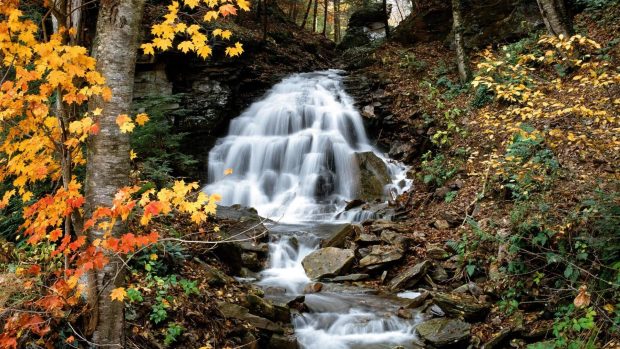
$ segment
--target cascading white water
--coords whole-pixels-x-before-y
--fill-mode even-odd
[[[229,134],[218,141],[209,154],[209,183],[203,190],[222,195],[222,205],[238,204],[256,208],[259,214],[278,222],[297,223],[298,225],[281,225],[271,230],[270,265],[261,274],[260,286],[282,288],[289,294],[301,294],[309,280],[301,264],[303,258],[317,248],[320,240],[315,233],[319,224],[348,221],[365,215],[342,213],[347,201],[353,199],[360,181],[360,171],[356,159],[356,152],[373,152],[385,162],[393,182],[385,188],[387,192],[399,193],[408,188],[411,182],[405,179],[406,167],[387,159],[369,144],[360,115],[353,106],[353,102],[343,89],[341,77],[336,70],[293,75],[273,87],[263,99],[251,105],[243,114],[231,121]],[[328,291],[306,296],[306,303],[312,312],[302,314],[293,320],[300,345],[304,348],[339,349],[362,348],[374,348],[378,345],[407,345],[415,338],[412,321],[400,319],[394,315],[397,305],[379,297],[354,292],[345,295]],[[232,169],[232,174],[226,175],[226,169]]]
[[[400,191],[406,183],[404,166],[388,160],[369,144],[360,115],[353,106],[353,101],[342,88],[341,79],[336,70],[293,75],[274,86],[264,99],[253,104],[240,116],[231,121],[229,135],[219,140],[209,155],[208,173],[209,183],[205,191],[221,194],[223,205],[239,204],[256,208],[260,215],[282,222],[312,221],[333,219],[336,212],[344,207],[345,201],[352,198],[359,183],[359,170],[355,155],[356,152],[372,151],[385,161],[391,176],[398,185],[391,185],[391,190]],[[226,175],[226,169],[232,169],[232,174]]]

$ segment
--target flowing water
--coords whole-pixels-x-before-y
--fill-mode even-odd
[[[393,183],[385,186],[386,198],[407,189],[410,183],[405,177],[406,168],[401,164],[389,160],[369,144],[360,115],[342,86],[342,79],[336,70],[292,75],[273,87],[263,99],[251,105],[243,114],[231,121],[229,134],[218,141],[209,155],[209,183],[204,190],[209,193],[218,193],[223,197],[222,205],[238,204],[256,208],[259,214],[275,221],[270,227],[271,242],[268,268],[262,272],[258,285],[282,289],[289,295],[303,294],[304,286],[310,282],[301,264],[304,257],[319,247],[321,233],[327,225],[351,221],[371,216],[369,212],[345,212],[346,201],[353,199],[360,182],[360,172],[355,153],[373,152],[385,162]],[[395,345],[409,346],[415,338],[413,327],[416,320],[405,320],[394,316],[400,304],[395,298],[374,295],[365,288],[328,285],[321,293],[306,295],[306,303],[311,311],[295,317],[293,321],[300,346],[304,348],[339,349],[358,348],[390,348]]]

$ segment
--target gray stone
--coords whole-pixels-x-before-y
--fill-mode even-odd
[[[373,234],[365,233],[361,233],[356,240],[357,242],[366,243],[377,243],[381,241],[381,239],[375,235]]]
[[[430,292],[424,290],[416,297],[408,301],[407,308],[417,308],[423,305],[426,300],[429,296]]]
[[[290,321],[290,311],[288,307],[282,306],[275,304],[268,300],[253,294],[248,294],[246,298],[248,303],[248,308],[250,312],[255,315],[260,316],[272,320],[272,321],[285,322],[285,323]]]
[[[449,276],[446,271],[442,266],[438,265],[434,266],[429,274],[432,280],[439,282],[445,281],[449,279]]]
[[[306,256],[302,262],[302,264],[309,278],[316,279],[337,276],[347,272],[351,266],[355,258],[354,251],[349,249],[341,249],[333,247],[327,247],[315,251]]]
[[[467,340],[471,335],[471,325],[463,321],[454,319],[443,318],[439,318],[426,321],[420,324],[416,328],[417,332],[425,341],[434,346],[440,348],[458,344]]]
[[[359,262],[359,267],[367,267],[375,265],[380,265],[399,260],[403,257],[403,251],[400,249],[393,246],[381,246],[376,245],[372,246],[369,254],[361,259]]]
[[[414,266],[409,268],[395,277],[389,282],[389,286],[391,290],[398,290],[412,287],[419,281],[423,278],[427,271],[431,263],[427,261],[422,261],[424,262],[419,263]]]
[[[254,252],[244,252],[241,254],[243,266],[253,271],[257,271],[261,269],[262,265],[258,258],[257,254]]]

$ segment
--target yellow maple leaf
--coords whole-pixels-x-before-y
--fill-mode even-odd
[[[138,125],[142,126],[147,122],[150,120],[147,114],[145,113],[141,113],[137,115],[135,121]]]
[[[198,5],[199,1],[200,0],[184,0],[185,5],[191,8],[192,9],[196,7]]]
[[[212,51],[211,47],[209,46],[203,46],[199,48],[198,49],[196,52],[201,58],[205,59],[211,55]]]
[[[195,49],[194,44],[190,41],[183,41],[176,47],[184,53],[186,53],[191,50],[193,51]]]
[[[206,21],[210,21],[216,19],[218,19],[217,18],[219,14],[217,11],[208,11],[204,16],[203,20]]]
[[[230,38],[232,34],[233,33],[229,30],[224,30],[223,32],[222,30],[221,37],[224,39],[230,39]]]
[[[233,173],[233,169],[232,168],[228,168],[224,170],[224,175],[229,175]]]
[[[234,47],[227,47],[225,52],[226,52],[227,55],[231,57],[239,56],[244,52],[241,43],[237,42]]]
[[[141,47],[143,49],[143,53],[146,55],[153,55],[155,54],[153,44],[149,43],[144,43],[146,44],[142,44]]]
[[[121,131],[121,133],[131,133],[135,127],[135,125],[127,114],[121,114],[116,118],[116,122],[119,127],[120,127]]]
[[[137,158],[137,154],[135,153],[133,149],[131,149],[129,155],[130,153],[129,157],[130,155],[130,160],[135,160],[133,159]]]
[[[113,300],[117,300],[122,302],[126,296],[127,293],[126,292],[125,288],[121,287],[111,290],[110,297]]]
[[[222,32],[222,29],[218,28],[217,28],[213,30],[212,33],[213,36],[220,36]]]
[[[250,2],[245,0],[237,0],[237,4],[239,8],[245,11],[249,11],[250,9]]]

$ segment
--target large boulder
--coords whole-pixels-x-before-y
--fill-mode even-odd
[[[339,49],[345,50],[366,45],[377,39],[385,37],[385,28],[384,24],[386,19],[386,14],[381,3],[373,3],[354,12],[351,16],[348,23],[347,29],[344,36],[338,46]]]
[[[416,330],[422,339],[433,346],[438,348],[449,347],[462,343],[470,337],[471,325],[463,321],[454,319],[442,318],[437,318],[422,323],[417,326]]]
[[[482,47],[491,43],[511,41],[526,37],[534,29],[543,24],[536,1],[532,0],[469,0],[463,2],[462,7],[464,30],[464,42],[467,47]],[[399,24],[392,34],[392,38],[402,43],[411,44],[417,42],[424,42],[448,39],[451,43],[452,15],[450,1],[431,0],[421,4],[421,8],[415,11]]]
[[[353,234],[354,230],[353,225],[349,224],[340,225],[334,226],[334,228],[325,239],[321,241],[321,247],[336,247],[340,248],[344,247],[346,240]]]
[[[384,246],[375,245],[370,248],[370,253],[361,259],[358,265],[363,268],[372,266],[385,264],[399,260],[403,257],[403,251],[396,247],[388,245]]]
[[[356,153],[356,158],[360,171],[360,182],[355,194],[356,198],[368,201],[373,201],[377,199],[383,199],[384,195],[384,187],[391,182],[391,180],[386,163],[373,152]]]
[[[355,258],[355,254],[353,250],[347,249],[343,249],[332,247],[326,247],[315,251],[306,256],[302,262],[302,265],[308,276],[312,279],[318,279],[326,277],[332,277],[340,275],[347,272],[350,268]]]

